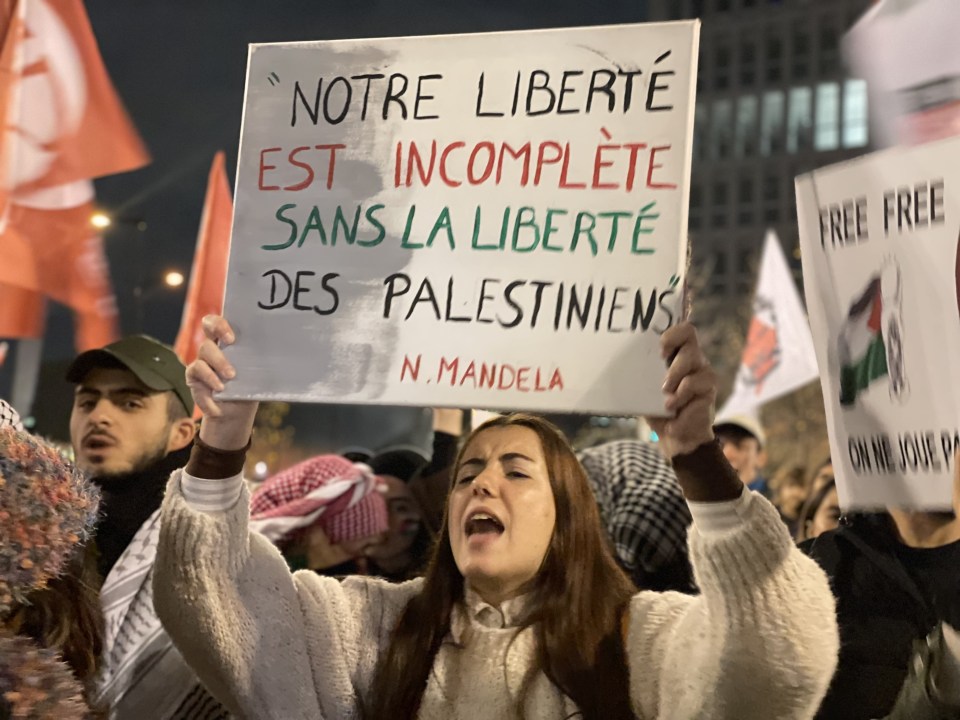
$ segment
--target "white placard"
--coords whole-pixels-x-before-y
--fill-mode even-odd
[[[228,397],[327,402],[400,404],[636,414],[662,411],[664,365],[657,346],[661,333],[679,320],[684,277],[698,22],[685,22],[510,33],[260,45],[250,50],[225,313],[238,333],[228,355],[239,371]]]
[[[833,461],[843,507],[872,508],[892,505],[925,509],[950,508],[954,451],[960,440],[960,384],[957,380],[957,361],[960,356],[960,297],[958,256],[960,229],[960,140],[953,139],[906,149],[893,149],[803,175],[797,179],[798,214],[807,306],[821,372]]]
[[[844,38],[843,46],[846,59],[854,75],[866,79],[870,101],[870,125],[873,131],[872,144],[876,147],[921,143],[960,134],[960,46],[957,42],[957,29],[960,22],[960,4],[954,0],[881,0],[870,8]]]

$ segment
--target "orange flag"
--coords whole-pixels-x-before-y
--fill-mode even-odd
[[[16,22],[11,27],[13,41],[20,37],[21,47],[11,47],[16,93],[6,129],[13,159],[8,184],[17,198],[33,191],[135,169],[149,162],[148,154],[117,96],[104,66],[81,0],[31,0],[19,14],[23,22],[23,33],[17,33]]]
[[[88,224],[93,210],[92,178],[135,169],[150,160],[106,73],[81,0],[0,0],[0,21],[6,20],[0,51],[0,112],[3,122],[0,149],[0,282],[46,295],[75,309],[78,349],[101,345],[117,337],[117,313],[101,240]],[[7,311],[9,323],[34,328],[36,303],[25,293]]]
[[[207,314],[222,314],[223,300],[226,280],[233,207],[231,194],[225,168],[225,157],[222,151],[216,154],[210,172],[202,217],[181,324],[174,348],[181,360],[187,365],[195,359],[203,336],[200,320]]]
[[[0,284],[0,338],[42,338],[45,327],[45,314],[46,304],[43,295],[38,292],[5,284]]]
[[[20,72],[23,28],[22,17],[22,6],[15,0],[0,0],[0,70],[0,129],[0,233],[4,232],[10,193],[12,188],[13,142],[13,133],[6,130],[14,121],[19,85],[18,79]]]

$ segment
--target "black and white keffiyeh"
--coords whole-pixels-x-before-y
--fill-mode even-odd
[[[0,427],[12,427],[16,430],[22,432],[24,429],[19,414],[7,401],[0,399]]]
[[[692,521],[690,513],[670,462],[663,456],[655,444],[634,440],[618,440],[585,450],[579,456],[595,493],[607,531],[612,539],[620,562],[630,571],[640,569],[647,573],[655,573],[680,555],[687,555],[687,530]]]

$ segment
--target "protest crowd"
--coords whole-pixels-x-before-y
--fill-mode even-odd
[[[71,404],[66,444],[36,431],[26,409],[0,398],[0,718],[73,720],[960,720],[960,436],[910,434],[917,417],[960,426],[956,391],[924,384],[950,364],[960,300],[960,256],[955,222],[960,200],[953,183],[960,131],[922,104],[898,109],[914,136],[890,135],[885,152],[797,178],[797,208],[805,292],[801,300],[776,235],[768,234],[741,361],[728,394],[692,292],[686,216],[699,23],[534,32],[530,52],[552,70],[479,75],[474,104],[445,102],[441,74],[404,75],[391,64],[404,53],[454,76],[462,56],[508,54],[510,36],[430,37],[421,49],[384,39],[378,73],[356,74],[370,47],[313,43],[263,45],[251,54],[234,212],[222,152],[214,161],[180,332],[174,343],[98,321],[95,297],[111,290],[94,269],[89,287],[56,269],[58,253],[32,251],[30,230],[57,211],[60,231],[92,209],[91,179],[143,166],[148,158],[107,77],[86,84],[110,117],[102,165],[78,175],[87,160],[53,142],[54,168],[34,175],[7,140],[0,141],[0,259],[36,252],[35,273],[50,289],[26,288],[0,270],[0,339],[7,337],[1,310],[46,294],[77,312],[76,351],[61,376]],[[253,459],[265,403],[272,400],[419,407],[432,418],[428,443],[403,445],[376,433],[264,471]],[[19,76],[26,108],[37,103],[21,61],[52,12],[72,31],[83,62],[103,72],[81,4],[56,11],[21,0],[0,6],[0,112],[10,125],[25,122],[4,83]],[[434,140],[401,140],[397,122],[438,120],[469,105],[463,138],[477,119],[530,123],[550,114],[572,141]],[[764,406],[819,381],[826,423],[818,455],[785,452],[794,439],[764,424]],[[573,436],[546,417],[561,413],[630,418],[631,437]],[[397,149],[375,191],[364,188],[378,168],[350,158],[356,133],[384,133]],[[570,70],[559,61],[601,38],[613,58],[641,46],[637,68]],[[899,233],[942,232],[952,232],[949,264],[933,251],[871,246]],[[572,192],[591,210],[536,212],[509,194]],[[479,200],[458,216],[450,199],[467,187],[495,197],[502,228],[482,224]],[[319,83],[296,82],[282,107],[271,99],[295,64],[326,69]],[[606,193],[649,193],[649,203],[621,213],[596,198]],[[316,183],[334,194],[330,205],[300,205],[296,194]],[[323,274],[289,259],[301,249],[340,268]],[[909,317],[949,310],[951,327],[934,332]],[[314,166],[299,143],[323,126]],[[599,138],[583,129],[596,108],[608,113]],[[882,0],[868,17],[881,22],[893,0]],[[434,362],[424,337],[447,349]],[[254,216],[267,196],[271,224]],[[75,192],[81,204],[48,205]],[[910,187],[890,178],[907,167]],[[597,149],[584,161],[577,140]]]

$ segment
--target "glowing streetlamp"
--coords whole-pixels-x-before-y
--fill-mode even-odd
[[[165,273],[164,280],[165,285],[171,288],[177,288],[183,285],[185,280],[184,276],[180,271],[172,270]]]
[[[90,222],[92,226],[98,229],[106,229],[112,225],[112,220],[110,216],[103,212],[98,211],[93,214],[90,219]]]

